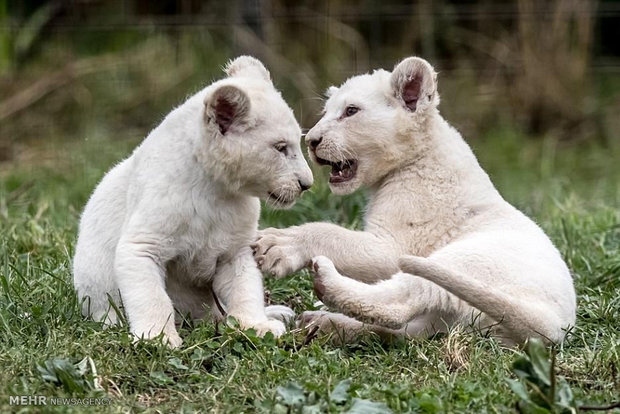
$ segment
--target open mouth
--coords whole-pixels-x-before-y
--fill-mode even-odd
[[[331,166],[331,171],[329,179],[329,182],[333,184],[338,184],[347,182],[355,178],[357,170],[358,165],[357,160],[346,160],[335,162],[320,158],[316,156],[317,163],[320,165],[327,165]]]

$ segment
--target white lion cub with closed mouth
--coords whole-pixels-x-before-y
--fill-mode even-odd
[[[228,64],[226,69],[227,77],[203,89],[170,113],[158,127],[154,129],[132,155],[108,172],[92,195],[82,215],[74,262],[74,284],[86,315],[109,324],[117,323],[118,316],[109,301],[122,302],[132,333],[138,338],[152,338],[162,334],[171,347],[179,346],[182,342],[176,330],[174,308],[195,318],[203,317],[208,304],[215,317],[220,317],[220,299],[227,314],[236,318],[244,328],[254,328],[261,335],[269,331],[277,336],[286,331],[281,319],[292,316],[292,311],[284,306],[264,307],[262,276],[253,259],[249,244],[255,240],[260,210],[259,197],[276,207],[289,208],[301,193],[313,184],[312,174],[302,154],[300,143],[301,132],[292,111],[272,84],[269,73],[259,60],[243,55]]]
[[[537,225],[501,197],[461,136],[439,115],[436,73],[424,59],[410,57],[398,64],[391,73],[383,70],[349,79],[339,88],[330,88],[324,116],[307,134],[306,139],[312,159],[319,164],[331,166],[330,187],[335,194],[347,194],[363,186],[369,189],[370,198],[363,231],[353,231],[328,223],[311,223],[286,229],[267,229],[261,232],[255,247],[255,258],[263,270],[282,276],[298,270],[314,258],[315,289],[326,305],[342,313],[306,312],[301,319],[303,323],[313,322],[326,329],[342,327],[347,335],[364,330],[413,336],[429,335],[455,324],[469,325],[474,321],[508,343],[519,343],[534,335],[556,342],[564,338],[566,329],[575,323],[575,295],[571,275],[557,249]]]

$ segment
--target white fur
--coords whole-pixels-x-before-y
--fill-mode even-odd
[[[207,304],[215,316],[221,316],[214,304],[213,291],[231,316],[235,316],[244,328],[254,327],[260,335],[270,331],[279,336],[286,330],[280,319],[291,316],[287,307],[264,308],[262,276],[253,259],[249,245],[256,237],[261,197],[277,207],[289,207],[304,188],[312,185],[312,174],[301,152],[300,141],[301,132],[292,112],[272,84],[268,72],[258,60],[243,55],[230,63],[226,69],[229,76],[203,89],[170,113],[158,127],[153,130],[131,156],[116,166],[105,176],[92,195],[82,216],[74,261],[74,283],[85,313],[108,324],[117,323],[118,316],[108,299],[124,307],[133,334],[139,338],[152,338],[162,333],[171,347],[182,344],[175,327],[174,306],[183,315],[190,313],[193,318],[203,317]]]
[[[575,295],[571,276],[557,249],[537,225],[501,197],[461,136],[439,114],[435,71],[425,60],[411,57],[398,64],[392,73],[382,70],[348,79],[338,90],[332,89],[322,118],[306,136],[313,160],[349,161],[357,165],[357,174],[350,181],[329,183],[335,194],[347,194],[363,186],[370,190],[370,198],[363,231],[353,231],[328,223],[311,223],[286,229],[267,229],[261,232],[255,247],[255,257],[263,270],[282,276],[299,269],[314,257],[315,289],[327,305],[357,320],[335,314],[315,313],[303,316],[305,321],[322,319],[355,332],[363,321],[369,329],[413,336],[432,334],[456,323],[492,328],[493,333],[508,343],[521,342],[534,335],[556,342],[564,338],[566,329],[575,323]],[[346,116],[349,105],[360,109],[356,114]]]

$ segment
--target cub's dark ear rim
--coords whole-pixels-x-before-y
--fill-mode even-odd
[[[230,85],[226,85],[220,87],[214,91],[211,95],[205,102],[205,114],[208,121],[213,120],[218,127],[221,134],[224,135],[235,125],[242,124],[246,119],[250,110],[250,101],[246,93],[237,87]]]
[[[436,92],[436,74],[432,66],[426,60],[416,57],[410,57],[397,64],[391,76],[391,85],[395,95],[409,111],[414,112],[431,104]]]

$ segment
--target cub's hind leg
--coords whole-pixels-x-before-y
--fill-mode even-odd
[[[114,279],[114,251],[106,248],[94,248],[93,245],[85,246],[86,240],[81,239],[78,243],[73,265],[74,284],[82,309],[83,315],[97,321],[102,321],[106,327],[119,323],[115,308],[120,309],[121,303],[119,291]]]
[[[411,338],[426,337],[440,331],[447,331],[447,324],[441,320],[440,314],[426,314],[409,322],[403,327],[399,329],[392,329],[382,326],[374,324],[368,324],[340,313],[319,310],[317,311],[306,311],[301,314],[297,320],[297,326],[306,329],[310,332],[316,330],[320,332],[332,334],[334,339],[341,343],[347,343],[352,342],[365,334],[371,333],[379,336],[384,339],[389,340],[404,337]]]
[[[82,304],[82,311],[84,315],[98,321],[103,321],[106,326],[116,324],[119,318],[114,308],[110,303],[111,300],[118,310],[121,306],[121,299],[115,275],[115,255],[121,227],[125,217],[125,183],[130,170],[130,165],[127,160],[116,166],[105,176],[92,195],[85,208],[80,221],[79,232],[73,264],[74,287]]]
[[[403,273],[396,273],[389,279],[373,284],[367,284],[345,276],[339,273],[332,262],[327,257],[319,256],[313,259],[313,269],[315,273],[315,290],[320,298],[328,307],[333,308],[351,317],[366,323],[394,329],[400,329],[413,321],[420,321],[423,315],[432,314],[455,315],[469,313],[475,311],[469,305],[452,294],[433,283],[412,275]],[[422,324],[420,329],[424,330],[426,325]]]

